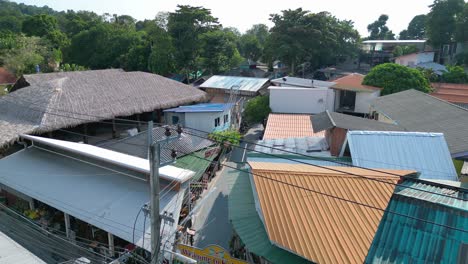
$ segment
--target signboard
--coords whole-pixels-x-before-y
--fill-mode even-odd
[[[242,260],[234,258],[230,256],[228,251],[221,247],[216,245],[210,245],[203,249],[195,248],[197,247],[193,247],[186,245],[180,244],[177,246],[181,254],[197,261],[197,263],[204,264],[249,264]]]

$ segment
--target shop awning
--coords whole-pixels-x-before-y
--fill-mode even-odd
[[[81,162],[78,157],[68,156],[35,147],[30,147],[0,160],[0,185],[4,185],[53,207],[70,215],[99,228],[127,241],[132,242],[134,233],[136,245],[143,246],[143,235],[144,215],[142,212],[137,221],[135,230],[133,233],[133,224],[141,207],[149,201],[149,183],[143,180],[124,175],[115,171],[93,165],[88,162]],[[178,220],[185,188],[182,188],[178,191],[167,188],[160,193],[160,204],[161,212],[173,213],[173,219]],[[148,215],[146,221],[144,249],[150,250],[150,220]],[[164,234],[173,234],[177,224],[165,225]]]

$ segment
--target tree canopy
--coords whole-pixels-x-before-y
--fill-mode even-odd
[[[245,107],[244,114],[245,118],[247,122],[252,124],[255,123],[263,122],[264,119],[268,117],[268,115],[271,111],[269,104],[269,97],[267,96],[257,96],[247,102]]]
[[[363,81],[363,84],[382,88],[381,95],[391,94],[410,89],[415,89],[427,93],[430,91],[430,86],[429,82],[419,70],[400,65],[393,63],[384,63],[373,68],[365,77]]]
[[[455,40],[455,36],[457,21],[457,16],[460,12],[464,10],[465,5],[464,0],[435,0],[431,6],[431,10],[428,15],[427,20],[427,34],[431,43],[436,47],[439,47],[440,45],[453,42]]]
[[[426,36],[426,30],[427,16],[423,14],[422,15],[418,15],[413,18],[410,22],[406,30],[401,31],[399,35],[399,39],[403,40],[416,39],[424,39]]]
[[[390,40],[395,39],[394,34],[386,25],[387,22],[389,18],[388,15],[382,14],[377,20],[367,26],[367,29],[370,35],[369,34],[369,39],[376,40]]]

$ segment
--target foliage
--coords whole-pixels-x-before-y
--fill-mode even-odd
[[[433,82],[440,82],[440,76],[432,69],[425,68],[419,67],[415,68],[420,71],[427,80],[432,83]]]
[[[265,44],[264,52],[267,62],[276,60],[278,59],[290,66],[292,72],[295,72],[295,66],[308,61],[312,67],[315,68],[336,63],[342,57],[355,55],[358,49],[359,33],[355,30],[351,21],[343,20],[339,20],[333,16],[326,12],[316,13],[310,13],[299,8],[294,10],[285,10],[280,14],[271,15],[270,19],[274,24],[270,31],[271,32]]]
[[[268,115],[271,111],[269,104],[269,97],[267,96],[257,96],[247,102],[245,108],[244,112],[245,118],[248,123],[256,123],[263,122],[263,121]]]
[[[458,65],[465,65],[463,66],[468,67],[468,51],[464,51],[466,52],[459,53],[456,57],[456,60]]]
[[[459,66],[448,66],[447,68],[447,72],[443,73],[441,78],[443,82],[450,83],[468,83],[468,74],[465,72],[463,67]]]
[[[6,68],[17,76],[24,74],[33,73],[36,71],[36,65],[40,66],[41,71],[46,72],[53,70],[61,54],[58,50],[52,48],[50,43],[45,39],[37,37],[29,37],[22,35],[15,36],[7,36],[8,39],[4,42],[0,40],[0,43],[8,43],[4,46],[0,46],[0,60]]]
[[[58,22],[56,18],[50,15],[42,14],[38,15],[37,15],[29,17],[23,22],[22,31],[24,33],[29,36],[36,36],[41,37],[46,35],[50,32],[57,30],[58,30]]]
[[[393,52],[393,55],[396,57],[404,55],[413,53],[418,52],[418,48],[414,45],[407,45],[403,46],[396,46]]]
[[[464,42],[468,41],[468,3],[465,3],[464,6],[463,11],[459,14],[457,15],[456,26],[456,40],[459,42]]]
[[[66,63],[67,64],[62,64],[60,67],[60,71],[68,72],[73,71],[80,71],[89,70],[86,67],[74,64],[70,64]]]
[[[184,5],[178,5],[178,9],[176,11],[169,14],[167,26],[168,32],[172,38],[174,49],[174,56],[176,63],[176,67],[180,69],[185,69],[186,73],[194,71],[197,67],[196,63],[201,50],[201,42],[199,41],[202,34],[214,30],[219,29],[220,26],[218,22],[217,18],[213,17],[210,10],[202,7],[195,7]]]
[[[365,77],[362,84],[383,88],[380,94],[385,95],[395,93],[406,90],[411,89],[415,89],[427,93],[430,91],[430,85],[428,81],[424,76],[419,70],[400,65],[393,63],[385,63],[377,66],[372,69]]]
[[[200,54],[202,58],[199,63],[211,74],[218,74],[228,70],[232,67],[238,65],[242,59],[239,54],[236,47],[236,43],[234,41],[234,37],[231,33],[220,30],[216,30],[214,31],[210,31],[205,33],[200,36],[201,48]]]
[[[424,39],[426,35],[426,30],[427,16],[423,14],[422,15],[418,15],[413,18],[406,29],[400,32],[399,37],[400,40],[419,39]]]
[[[377,20],[367,26],[367,29],[370,34],[368,39],[377,40],[388,40],[395,39],[393,32],[386,26],[386,24],[389,18],[388,15],[382,14]]]
[[[444,44],[453,42],[455,40],[456,24],[456,18],[458,14],[462,11],[465,4],[463,0],[435,0],[431,6],[431,10],[428,15],[427,20],[427,34],[431,43],[436,47],[439,47]]]
[[[242,55],[248,59],[255,61],[259,60],[262,55],[263,49],[258,39],[255,35],[251,34],[245,34],[240,37],[239,44],[239,50]]]
[[[209,138],[213,140],[222,144],[226,143],[227,142],[234,146],[238,146],[240,143],[241,138],[241,134],[238,131],[230,129],[232,130],[217,131],[213,132],[214,133],[209,134]]]

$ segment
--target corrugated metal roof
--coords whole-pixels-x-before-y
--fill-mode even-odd
[[[213,152],[211,156],[207,154],[214,149],[210,148],[208,149],[202,150],[195,152],[190,155],[186,155],[182,157],[177,159],[173,166],[195,172],[195,173],[191,180],[194,181],[199,181],[202,177],[206,170],[210,167],[211,163],[217,155]]]
[[[374,92],[380,90],[381,90],[381,88],[365,85],[362,84],[362,83],[364,79],[365,75],[360,74],[356,73],[353,73],[337,79],[332,82],[336,82],[335,83],[331,88],[333,89],[350,91],[359,92]]]
[[[229,218],[235,231],[248,250],[253,253],[266,259],[272,263],[311,263],[305,259],[272,244],[269,239],[265,227],[256,210],[255,205],[255,200],[249,174],[231,169],[226,168],[225,173],[229,174],[228,180],[228,184],[232,189],[228,198],[229,210]]]
[[[279,78],[271,80],[272,83],[279,84],[285,86],[289,86],[287,85],[298,87],[312,88],[317,87],[329,87],[335,84],[334,82],[330,82],[317,80],[309,79],[294,77],[287,76],[285,77]]]
[[[314,156],[321,156],[330,157],[331,155],[329,151],[328,152],[329,147],[327,142],[324,137],[304,137],[300,138],[287,138],[265,139],[258,141],[255,146],[254,150],[262,153],[273,154],[289,154],[281,150],[298,153],[303,155]]]
[[[457,174],[446,142],[443,134],[439,133],[405,132],[387,132],[365,131],[349,131],[347,137],[352,159],[354,165],[369,168],[402,169],[416,170],[421,173],[420,178],[425,179],[458,180]]]
[[[446,139],[451,153],[453,157],[457,157],[468,156],[468,118],[468,110],[457,106],[427,94],[412,89],[401,92],[377,98],[371,105],[377,112],[394,121],[398,125],[404,128],[408,131],[427,132],[437,132],[444,133]]]
[[[428,40],[366,40],[361,43],[366,44],[382,43],[386,44],[401,44],[418,43],[424,43]]]
[[[312,122],[313,117],[311,115],[299,114],[269,114],[264,134],[263,139],[292,138],[309,137],[324,137],[326,133],[322,132],[315,133],[312,126]]]
[[[247,155],[247,162],[258,162],[279,163],[298,164],[305,163],[313,165],[324,166],[348,166],[348,167],[352,166],[352,162],[351,158],[345,157],[338,157],[330,156],[332,157],[311,156],[307,157],[289,154],[277,154],[273,157],[270,155],[262,154],[258,154],[254,152],[249,152]]]
[[[81,220],[113,234],[118,237],[132,243],[135,234],[135,244],[139,246],[143,245],[143,233],[147,234],[144,239],[145,249],[150,250],[150,225],[146,225],[144,230],[144,217],[138,218],[135,230],[133,226],[136,215],[143,205],[149,202],[150,194],[149,182],[118,173],[114,170],[107,169],[94,163],[77,160],[76,156],[68,157],[35,147],[31,147],[0,159],[0,183],[28,196],[40,201]],[[174,219],[178,220],[185,189],[183,184],[180,191],[164,187],[168,186],[169,181],[161,181],[160,212],[166,211],[174,214]],[[163,237],[166,236],[171,240],[177,225],[170,226],[166,225]]]
[[[234,87],[234,90],[246,91],[253,92],[257,92],[267,84],[269,83],[269,79],[265,78],[242,77],[232,76],[224,76],[214,75],[202,84],[201,83],[200,88],[209,88],[226,89],[228,90]]]
[[[455,263],[466,263],[468,253],[465,250],[464,257],[461,253],[461,244],[468,245],[468,233],[461,230],[468,230],[468,189],[457,188],[413,180],[405,180],[395,191],[387,209],[390,211],[419,218],[419,219],[436,223],[439,225],[427,223],[410,218],[386,212],[383,217],[368,254],[365,263]],[[454,197],[441,196],[434,194],[430,194],[424,191],[430,191]],[[454,230],[440,225],[444,225],[460,229]],[[422,190],[409,189],[405,187],[410,187]],[[461,202],[460,198],[466,200]]]
[[[0,231],[0,264],[45,264],[45,262],[17,243],[5,234]]]
[[[391,124],[370,119],[334,112],[329,112],[328,110],[314,116],[313,127],[315,131],[321,131],[329,129],[335,127],[351,130],[361,130],[384,131],[403,131],[404,129],[396,125]]]
[[[391,183],[396,183],[399,177],[357,168],[337,167],[330,167],[344,172],[336,172],[321,168],[317,168],[307,165],[301,165],[265,163],[250,163],[263,219],[271,242],[317,263],[363,263],[383,212],[311,192],[291,186],[290,184],[314,190],[335,196],[380,208],[386,208],[394,188],[393,185],[356,177],[347,173],[353,173],[379,179]],[[407,175],[410,171],[390,171],[399,175]]]
[[[180,106],[176,108],[173,108],[164,110],[164,112],[170,112],[183,113],[190,112],[188,113],[205,112],[222,112],[227,110],[231,108],[233,104],[221,103],[203,103],[205,104],[188,105],[184,106]]]

